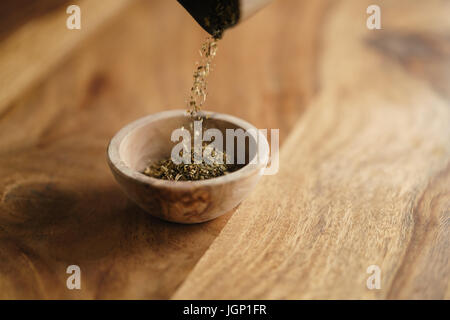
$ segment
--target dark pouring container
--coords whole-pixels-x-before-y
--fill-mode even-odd
[[[221,38],[225,30],[233,26],[246,19],[268,4],[272,0],[178,0],[178,1],[200,25],[203,29],[216,38]]]

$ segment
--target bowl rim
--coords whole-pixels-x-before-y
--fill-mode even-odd
[[[140,183],[164,188],[187,189],[224,184],[243,179],[251,175],[255,172],[264,169],[267,165],[269,158],[269,146],[266,136],[260,132],[257,128],[246,121],[231,115],[208,111],[202,111],[201,114],[211,119],[223,120],[231,123],[245,130],[252,129],[256,130],[257,138],[253,133],[249,133],[262,144],[261,149],[263,153],[259,155],[262,160],[250,165],[248,164],[241,168],[226,175],[205,180],[187,181],[177,181],[160,179],[148,176],[138,171],[132,169],[121,160],[119,149],[123,140],[135,130],[159,120],[188,115],[186,110],[177,109],[175,110],[163,111],[139,118],[123,127],[113,136],[108,145],[107,150],[107,157],[109,166],[116,172]],[[258,156],[258,151],[254,156]]]

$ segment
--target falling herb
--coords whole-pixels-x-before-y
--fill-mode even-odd
[[[216,55],[217,51],[217,40],[213,37],[208,37],[203,44],[199,53],[201,58],[196,64],[196,68],[193,75],[193,84],[191,88],[188,103],[188,111],[192,118],[198,117],[197,114],[201,109],[206,100],[207,96],[207,78],[212,68],[212,61]]]

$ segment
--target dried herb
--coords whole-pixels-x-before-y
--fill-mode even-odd
[[[148,176],[165,180],[184,181],[192,181],[203,180],[223,176],[239,169],[243,165],[226,164],[226,154],[212,149],[210,153],[211,157],[209,159],[202,158],[202,163],[198,164],[194,164],[194,156],[195,158],[194,148],[191,148],[191,164],[176,164],[170,159],[162,160],[150,163],[146,168],[143,173]],[[214,162],[215,157],[223,158],[223,163]],[[204,154],[205,149],[211,147],[205,143],[203,144],[202,153]]]
[[[206,26],[206,22],[210,28],[212,35],[219,40],[222,36],[225,29],[235,25],[238,22],[240,14],[239,5],[239,1],[235,0],[217,0],[213,13],[209,17],[207,22],[205,21]]]

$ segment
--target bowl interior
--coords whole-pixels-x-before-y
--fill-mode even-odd
[[[142,172],[151,161],[156,161],[170,158],[172,149],[177,144],[182,140],[172,142],[171,137],[173,130],[183,128],[192,132],[192,119],[188,116],[184,114],[168,117],[158,118],[138,125],[129,132],[120,143],[119,150],[119,156],[123,163],[133,170]],[[245,144],[239,141],[235,136],[227,135],[226,129],[243,129],[244,131],[249,128],[244,125],[239,125],[230,120],[215,117],[213,113],[209,119],[204,119],[202,125],[204,129],[212,128],[217,129],[222,133],[223,139],[223,151],[227,152],[228,157],[231,153],[226,147],[230,139],[234,140],[233,149],[234,147],[234,163],[238,163],[237,160],[239,142],[242,146],[242,150],[245,150],[245,158],[243,166],[249,163],[253,158],[257,156],[257,133],[246,135]]]

